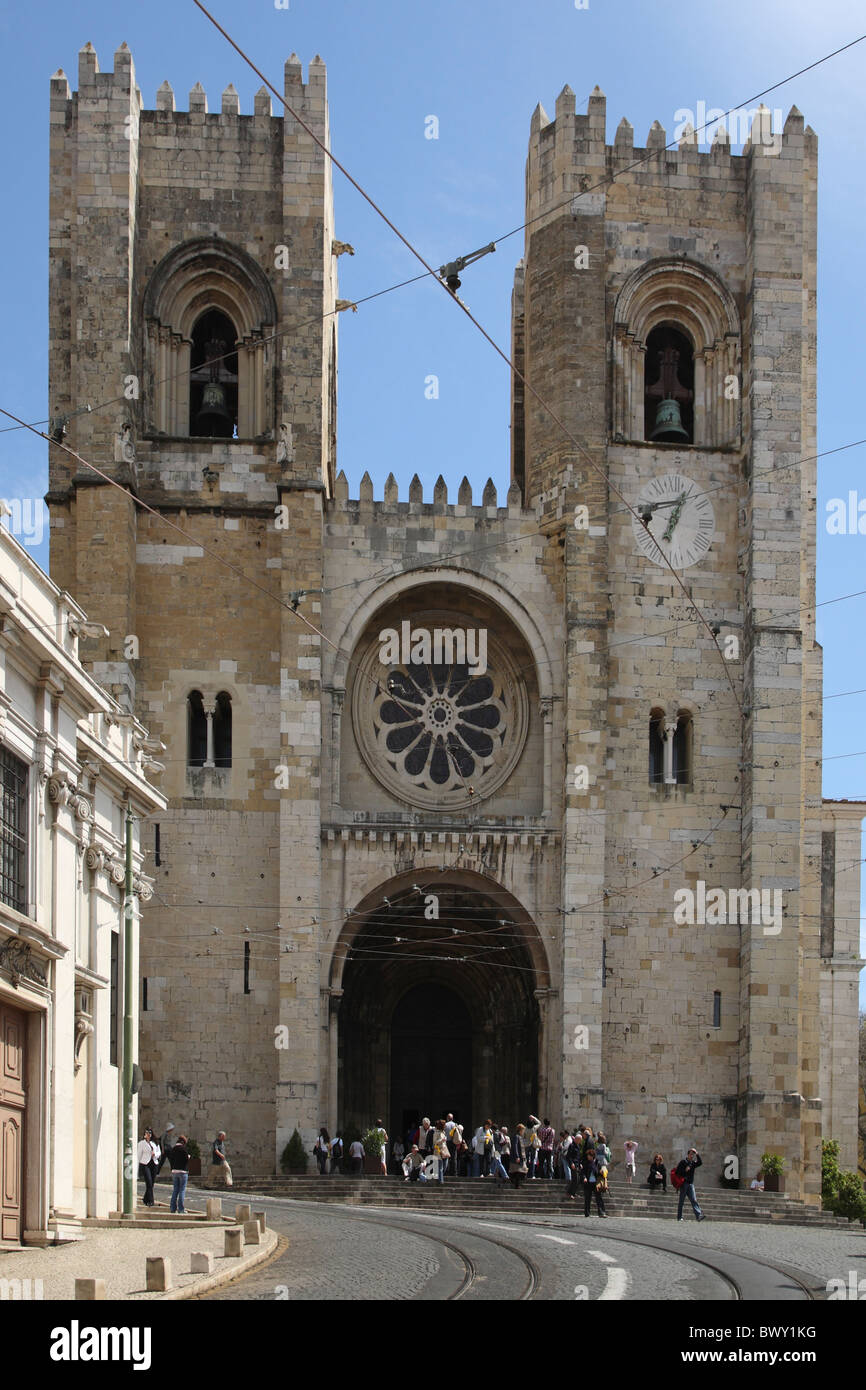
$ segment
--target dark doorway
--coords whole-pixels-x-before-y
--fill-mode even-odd
[[[406,1137],[405,1132],[426,1115],[434,1123],[451,1111],[458,1122],[467,1120],[470,1111],[472,1092],[472,1022],[466,1006],[455,992],[443,985],[432,983],[414,986],[405,994],[394,1009],[391,1025],[391,1089],[390,1102],[391,1138]]]

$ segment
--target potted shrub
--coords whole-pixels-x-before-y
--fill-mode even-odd
[[[378,1126],[373,1126],[363,1135],[361,1140],[365,1155],[364,1162],[364,1172],[368,1175],[381,1176],[383,1171],[381,1158],[382,1138],[383,1132]]]
[[[189,1156],[189,1162],[188,1171],[190,1176],[201,1176],[201,1157],[200,1148],[196,1140],[190,1139],[187,1145]]]
[[[281,1156],[280,1167],[284,1173],[297,1175],[305,1173],[307,1168],[307,1153],[304,1147],[299,1131],[296,1127],[289,1141],[285,1147]]]
[[[761,1166],[764,1176],[764,1192],[779,1192],[783,1190],[782,1181],[782,1176],[784,1165],[784,1160],[781,1156],[770,1153],[763,1153],[761,1160]]]

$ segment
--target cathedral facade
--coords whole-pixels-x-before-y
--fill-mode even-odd
[[[111,634],[87,645],[93,671],[166,745],[161,788],[170,801],[149,832],[155,890],[141,940],[143,1112],[205,1140],[224,1128],[241,1171],[271,1172],[295,1127],[309,1148],[320,1125],[345,1131],[382,1119],[392,1134],[448,1108],[468,1124],[548,1113],[555,1124],[584,1121],[672,1156],[693,1142],[717,1170],[752,1175],[766,1149],[785,1157],[786,1191],[817,1200],[822,1135],[841,1140],[843,1162],[855,1166],[860,806],[821,801],[821,653],[815,639],[816,138],[795,108],[776,136],[760,111],[743,154],[732,155],[722,131],[707,154],[688,130],[675,150],[657,122],[640,150],[625,120],[606,144],[604,97],[596,90],[582,114],[569,88],[532,118],[526,174],[526,243],[512,293],[511,483],[506,496],[465,478],[456,495],[388,480],[379,500],[366,474],[354,499],[336,461],[338,266],[329,160],[263,88],[245,115],[231,86],[213,114],[199,85],[181,112],[167,83],[145,110],[125,45],[106,74],[86,45],[74,95],[62,71],[51,80],[51,407],[79,458],[51,448],[52,574]],[[285,63],[285,100],[328,145],[324,64]]]

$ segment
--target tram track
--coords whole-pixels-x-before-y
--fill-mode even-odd
[[[541,1296],[543,1270],[525,1250],[486,1227],[484,1216],[470,1211],[441,1214],[412,1212],[395,1213],[392,1209],[365,1207],[361,1210],[339,1207],[340,1219],[405,1233],[423,1239],[443,1252],[435,1282],[426,1296],[436,1301],[488,1300],[505,1301],[530,1301]],[[664,1243],[650,1235],[599,1230],[594,1224],[591,1235],[594,1241],[650,1251],[706,1269],[729,1289],[731,1301],[819,1300],[827,1296],[822,1285],[803,1271],[781,1263],[704,1246],[685,1246],[681,1236]],[[576,1227],[566,1221],[542,1221],[513,1216],[514,1226],[522,1231],[576,1238]],[[291,1198],[268,1198],[261,1199],[277,1203],[282,1212],[290,1212],[293,1206],[319,1210],[319,1203],[298,1202]],[[473,1222],[471,1228],[439,1233],[431,1228],[440,1223],[459,1226],[464,1219]],[[495,1247],[506,1259],[483,1259],[484,1248]],[[460,1271],[459,1283],[446,1292],[449,1266],[455,1276]],[[329,1215],[336,1211],[329,1203]]]

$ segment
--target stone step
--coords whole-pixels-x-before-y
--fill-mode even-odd
[[[238,1179],[233,1190],[285,1196],[304,1201],[339,1202],[348,1205],[374,1205],[406,1210],[433,1207],[444,1212],[501,1213],[504,1205],[521,1207],[538,1215],[551,1215],[578,1208],[583,1203],[566,1201],[563,1182],[525,1183],[519,1194],[497,1190],[492,1181],[479,1179],[451,1179],[442,1187],[435,1183],[409,1185],[394,1177],[301,1176],[285,1177],[265,1175]],[[781,1194],[755,1194],[727,1189],[700,1193],[702,1208],[710,1219],[820,1226],[849,1225],[846,1220]],[[606,1203],[610,1216],[635,1216],[672,1219],[674,1194],[650,1194],[625,1188],[608,1195]]]

